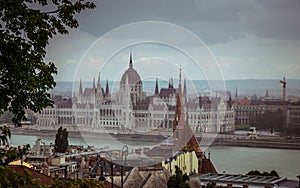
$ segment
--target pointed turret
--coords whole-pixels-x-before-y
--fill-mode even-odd
[[[183,93],[185,104],[187,101],[187,92],[186,83],[186,79],[184,79]]]
[[[95,82],[95,78],[93,78],[93,92],[97,91],[96,90]]]
[[[106,96],[110,94],[109,87],[108,80],[106,80],[106,88],[105,92]]]
[[[179,79],[178,92],[179,93],[180,92],[182,96],[182,92],[181,79],[181,67],[180,65]]]
[[[101,91],[101,83],[100,76],[100,72],[99,72],[97,84],[97,90],[98,92]]]
[[[231,93],[229,93],[229,98],[228,103],[230,110],[232,107],[232,102]]]
[[[155,89],[154,96],[157,97],[159,93],[158,84],[158,79],[156,79]]]
[[[235,93],[235,98],[238,98],[238,92],[237,87]]]
[[[130,49],[130,54],[129,67],[132,68],[133,67],[132,58],[132,54]]]
[[[97,105],[99,105],[103,103],[103,95],[101,86],[100,73],[99,71],[97,86],[96,93],[96,101]]]
[[[184,129],[185,123],[185,118],[184,107],[182,94],[181,83],[181,69],[180,67],[179,77],[178,94],[177,92],[176,105],[175,114],[173,124],[173,135],[175,140],[179,140],[178,139],[180,135],[179,135],[182,129]],[[180,143],[178,146],[174,146],[178,149],[178,147],[182,147]]]
[[[81,78],[80,80],[79,92],[80,96],[83,92],[82,83]]]
[[[202,108],[202,97],[200,93],[199,100],[199,107]]]
[[[106,83],[105,96],[106,100],[111,100],[111,97],[109,87],[108,80],[107,78]]]
[[[269,93],[267,88],[265,95],[265,98],[269,98],[269,96],[270,98]]]

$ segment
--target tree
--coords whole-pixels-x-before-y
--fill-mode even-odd
[[[267,111],[265,113],[261,114],[258,115],[254,122],[254,126],[258,128],[259,129],[267,129],[278,130],[276,131],[282,130],[283,126],[283,122],[284,118],[282,113],[283,112],[279,110],[275,112]]]
[[[252,170],[248,172],[247,175],[252,175],[267,176],[272,176],[279,177],[278,173],[274,170],[273,169],[270,173],[266,172],[261,173],[260,171],[256,170]]]
[[[215,182],[210,182],[204,187],[207,188],[216,188],[217,187]]]
[[[188,188],[190,187],[188,183],[185,182],[189,180],[189,177],[186,175],[188,174],[185,174],[183,175],[182,169],[181,171],[178,166],[175,166],[175,175],[172,175],[168,181],[167,184],[168,188]]]
[[[103,183],[100,182],[94,179],[77,179],[73,181],[57,180],[56,183],[51,187],[56,188],[76,188],[80,187],[89,188],[102,188],[104,187]]]
[[[65,153],[67,151],[68,145],[68,133],[66,129],[67,128],[63,129],[61,126],[58,130],[57,134],[56,134],[54,150],[55,150],[55,153]]]
[[[0,137],[0,146],[3,146],[1,147],[0,148],[0,168],[1,166],[5,166],[9,163],[17,159],[22,159],[23,155],[27,152],[30,146],[29,145],[29,144],[21,146],[15,147],[10,147],[9,144],[9,140],[8,140],[11,136],[10,129],[6,126],[1,126],[0,129],[1,132]],[[1,178],[0,180],[1,182]]]
[[[45,62],[44,60],[46,53],[46,47],[49,42],[49,39],[58,34],[68,34],[68,28],[78,28],[78,22],[75,18],[75,15],[85,9],[93,9],[96,4],[82,0],[78,0],[74,1],[70,0],[0,0],[0,14],[1,20],[0,25],[1,29],[0,36],[0,103],[0,116],[3,112],[8,111],[14,113],[13,122],[18,125],[22,125],[19,123],[24,119],[25,109],[30,109],[36,112],[47,106],[53,104],[47,91],[55,86],[53,75],[58,72],[53,62]]]

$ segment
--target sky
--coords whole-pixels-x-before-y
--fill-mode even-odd
[[[280,79],[284,76],[288,79],[300,78],[300,0],[294,0],[166,0],[95,0],[96,8],[93,10],[83,11],[77,18],[80,24],[79,28],[70,30],[70,35],[59,35],[53,38],[47,48],[46,61],[54,61],[58,69],[58,73],[55,77],[56,81],[91,80],[100,73],[102,79],[119,79],[122,74],[128,67],[129,55],[131,50],[134,66],[143,79],[158,77],[163,80],[173,77],[178,77],[179,67],[182,67],[183,74],[191,79],[223,79],[227,80],[236,79]]]

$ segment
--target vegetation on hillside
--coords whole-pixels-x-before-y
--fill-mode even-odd
[[[189,176],[188,178],[187,174],[183,174],[182,170],[177,166],[175,166],[176,170],[175,171],[175,175],[172,175],[168,181],[167,184],[168,188],[188,188],[191,186],[186,182],[189,180]]]
[[[65,153],[67,150],[69,144],[68,143],[68,133],[66,129],[67,128],[63,129],[62,127],[60,127],[57,132],[55,140],[55,145],[54,147],[55,153]]]

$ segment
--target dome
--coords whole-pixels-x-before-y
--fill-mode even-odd
[[[128,84],[133,85],[138,84],[141,80],[140,76],[139,75],[136,70],[134,70],[131,66],[130,68],[126,70],[126,71],[123,75],[121,79],[121,85],[125,85],[127,81],[126,79],[128,79]]]
[[[128,84],[133,85],[135,85],[141,82],[141,79],[139,75],[135,69],[133,69],[132,58],[131,53],[130,56],[129,67],[122,76],[121,80],[120,85],[124,85],[128,82]],[[128,81],[127,80],[128,78]]]

